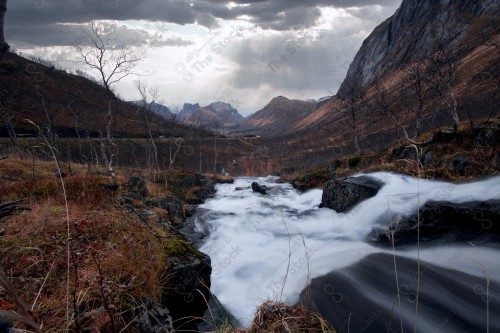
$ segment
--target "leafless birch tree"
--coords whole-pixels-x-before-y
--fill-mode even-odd
[[[98,75],[99,81],[104,87],[107,100],[107,105],[105,135],[101,134],[101,154],[108,172],[111,176],[114,184],[117,184],[116,175],[113,168],[114,160],[119,152],[118,147],[114,141],[113,134],[115,111],[112,104],[115,99],[112,88],[115,84],[130,75],[139,75],[134,70],[143,57],[139,56],[136,50],[132,49],[128,49],[123,46],[117,46],[110,33],[106,32],[105,25],[95,22],[91,22],[86,30],[84,31],[90,46],[80,48],[80,53],[83,63],[87,65],[92,71]]]

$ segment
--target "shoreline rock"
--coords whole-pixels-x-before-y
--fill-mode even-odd
[[[500,241],[500,235],[500,199],[484,201],[473,201],[462,203],[455,203],[443,201],[431,201],[424,204],[419,211],[419,226],[420,242],[426,242],[434,240],[447,241],[445,240],[460,241],[478,241],[489,240]],[[414,211],[411,215],[404,215],[400,216],[399,222],[390,226],[385,229],[376,229],[369,234],[368,241],[377,245],[392,246],[389,236],[393,237],[395,246],[415,244],[417,241],[417,215]],[[383,222],[387,222],[388,216],[382,216]]]
[[[333,209],[338,212],[346,212],[359,203],[376,195],[380,189],[384,184],[381,182],[368,176],[360,176],[358,177],[350,177],[345,179],[328,181],[325,185],[320,206]]]

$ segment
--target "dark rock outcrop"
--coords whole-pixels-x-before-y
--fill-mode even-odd
[[[144,201],[145,206],[161,208],[167,210],[169,217],[170,222],[177,224],[184,221],[186,216],[185,215],[183,207],[183,203],[178,197],[174,196],[165,196],[167,197],[153,198],[149,198]]]
[[[415,159],[417,158],[417,154],[415,148],[410,146],[403,146],[393,150],[392,152],[387,158],[388,161],[393,161],[403,159]]]
[[[425,153],[423,157],[421,158],[421,162],[423,165],[424,166],[432,166],[436,164],[433,152],[429,151],[430,152]]]
[[[184,177],[181,182],[181,186],[185,189],[196,187],[197,188],[196,193],[196,198],[188,198],[188,202],[191,204],[201,204],[207,199],[211,197],[216,192],[214,186],[210,183],[206,177],[200,174],[194,174],[196,175]]]
[[[322,200],[320,207],[325,207],[333,209],[338,212],[345,212],[349,210],[354,206],[360,202],[371,197],[375,196],[383,185],[383,183],[368,176],[361,176],[357,177],[351,177],[341,180],[333,180],[326,183],[323,191]]]
[[[168,309],[162,305],[148,298],[143,298],[138,300],[138,304],[131,311],[129,317],[133,320],[131,326],[140,332],[149,333],[169,333],[174,332],[173,321]]]
[[[126,187],[125,188],[127,192],[126,196],[136,200],[139,200],[147,196],[148,192],[146,181],[147,180],[137,177],[134,176],[129,179]]]
[[[261,194],[265,195],[270,188],[268,186],[259,184],[260,183],[254,182],[251,185],[253,192],[257,192]]]
[[[500,240],[500,200],[496,199],[483,202],[473,201],[459,204],[448,202],[427,202],[424,206],[420,208],[419,216],[420,242],[435,240],[447,241],[448,240],[459,241]],[[397,224],[393,223],[387,230],[375,230],[367,237],[370,242],[389,246],[391,243],[389,236],[393,237],[395,246],[413,244],[417,242],[417,215],[416,212],[410,215],[401,216]],[[383,216],[384,222],[388,223],[389,216]],[[393,221],[398,219],[393,216]]]
[[[196,329],[194,318],[202,318],[204,313],[208,306],[207,302],[210,298],[210,293],[209,289],[211,284],[210,279],[212,269],[211,264],[211,260],[209,256],[197,250],[189,244],[185,237],[179,234],[175,234],[175,239],[169,241],[167,251],[169,255],[167,262],[169,267],[168,272],[168,282],[167,287],[163,292],[163,302],[170,310],[176,328],[181,327],[183,330]]]
[[[464,154],[460,153],[456,153],[454,156],[453,161],[453,167],[454,169],[459,175],[464,176],[467,168],[469,164],[469,160],[468,159]]]

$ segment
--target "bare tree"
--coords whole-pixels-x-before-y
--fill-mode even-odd
[[[495,87],[491,94],[490,98],[488,114],[486,122],[490,121],[492,114],[498,108],[495,108],[495,102],[498,96],[498,92],[500,91],[500,78],[499,67],[496,65],[493,73],[488,73],[492,80],[495,85]],[[487,46],[492,47],[496,50],[497,54],[500,48],[500,38],[497,37],[498,35],[492,32],[487,37],[484,44]]]
[[[425,69],[421,63],[414,63],[408,67],[408,80],[410,83],[409,90],[410,88],[410,96],[411,100],[417,102],[409,104],[414,104],[413,108],[413,114],[415,118],[415,138],[419,137],[422,132],[422,119],[424,115],[425,108],[430,92],[425,83]]]
[[[438,50],[427,57],[429,64],[426,79],[428,85],[437,95],[441,99],[452,119],[454,132],[456,132],[460,121],[459,116],[457,111],[458,107],[458,103],[453,91],[453,86],[456,80],[457,73],[462,61],[459,54],[457,54],[450,44],[451,44],[451,40],[438,40],[435,49]]]
[[[404,84],[404,78],[401,82],[394,84],[384,80],[380,77],[375,77],[372,82],[372,88],[365,96],[363,103],[368,109],[376,114],[379,114],[388,118],[395,124],[396,128],[403,132],[404,140],[409,143],[415,145],[422,145],[428,143],[432,139],[420,142],[415,140],[421,130],[416,130],[415,136],[410,136],[406,127],[406,113],[400,112],[400,108],[395,102],[395,96],[398,95],[405,99],[408,94],[409,90],[416,89],[421,95],[415,94],[417,99],[420,98],[420,102],[417,102],[417,106],[409,109],[414,115],[417,129],[420,127],[421,121],[426,100],[423,91],[420,91],[420,84],[414,86],[415,82],[411,81],[409,86]],[[417,70],[416,68],[409,71]],[[414,76],[414,80],[418,81]]]
[[[177,155],[185,142],[186,141],[182,138],[174,138],[172,134],[172,137],[170,138],[169,151],[169,170],[173,170],[173,166],[175,162]]]
[[[343,95],[340,97],[341,103],[341,108],[347,112],[349,120],[349,125],[352,131],[353,138],[354,144],[357,154],[361,154],[361,150],[359,142],[360,112],[361,114],[363,96],[362,95],[363,89],[360,84],[361,80],[357,80],[357,78],[349,78],[344,81],[343,85],[345,87]]]
[[[17,105],[19,100],[16,92],[13,92],[7,89],[3,89],[5,90],[0,91],[0,119],[4,124],[7,130],[9,137],[10,143],[12,148],[17,148],[17,137],[15,129],[16,127],[16,115],[15,108]]]
[[[150,107],[159,99],[159,92],[158,88],[149,88],[147,80],[135,80],[135,86],[141,97],[141,100],[139,106],[139,110],[144,129],[147,134],[146,149],[146,153],[149,167],[155,170],[159,169],[158,156],[158,152],[152,131],[153,118],[154,112]]]
[[[103,85],[107,99],[107,108],[105,133],[105,137],[101,134],[101,153],[108,172],[111,176],[115,185],[117,183],[116,176],[113,167],[114,160],[118,153],[118,147],[113,139],[113,132],[115,113],[112,103],[115,98],[112,89],[114,84],[131,75],[139,75],[134,70],[143,57],[139,56],[135,50],[115,45],[114,40],[109,32],[107,33],[104,25],[95,22],[91,22],[85,31],[90,47],[80,48],[80,53],[82,58],[82,62],[88,66],[92,71],[96,72],[99,78],[99,82]]]
[[[5,54],[6,54],[10,47],[9,44],[5,41],[4,30],[4,22],[5,14],[7,10],[7,0],[0,0],[0,62]]]
[[[88,129],[89,119],[85,115],[85,113],[81,113],[74,110],[73,105],[76,101],[79,96],[80,96],[81,92],[75,89],[66,91],[66,107],[70,112],[73,116],[75,133],[78,139],[78,152],[80,156],[83,160],[87,166],[87,172],[90,174],[92,171],[92,165],[94,160],[93,156],[93,152],[95,149]],[[83,148],[85,144],[87,148]]]

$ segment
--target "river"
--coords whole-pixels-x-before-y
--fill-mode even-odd
[[[500,249],[497,244],[457,243],[450,241],[422,245],[418,251],[416,246],[392,249],[371,244],[365,240],[374,228],[387,228],[389,222],[379,219],[390,210],[391,215],[413,211],[429,200],[445,200],[458,203],[467,201],[500,198],[500,177],[460,185],[419,179],[391,173],[382,172],[369,175],[385,183],[376,196],[364,201],[345,214],[326,208],[318,208],[323,191],[315,189],[302,193],[297,191],[289,184],[276,183],[277,177],[236,178],[234,184],[218,184],[216,196],[200,206],[194,218],[195,230],[204,236],[199,245],[200,250],[208,254],[212,260],[211,291],[243,327],[249,325],[258,306],[268,299],[292,304],[301,303],[323,315],[340,332],[390,332],[413,331],[415,326],[418,332],[500,332]],[[273,188],[267,196],[252,192],[250,185],[255,181]],[[417,275],[417,257],[419,257],[421,276]]]

